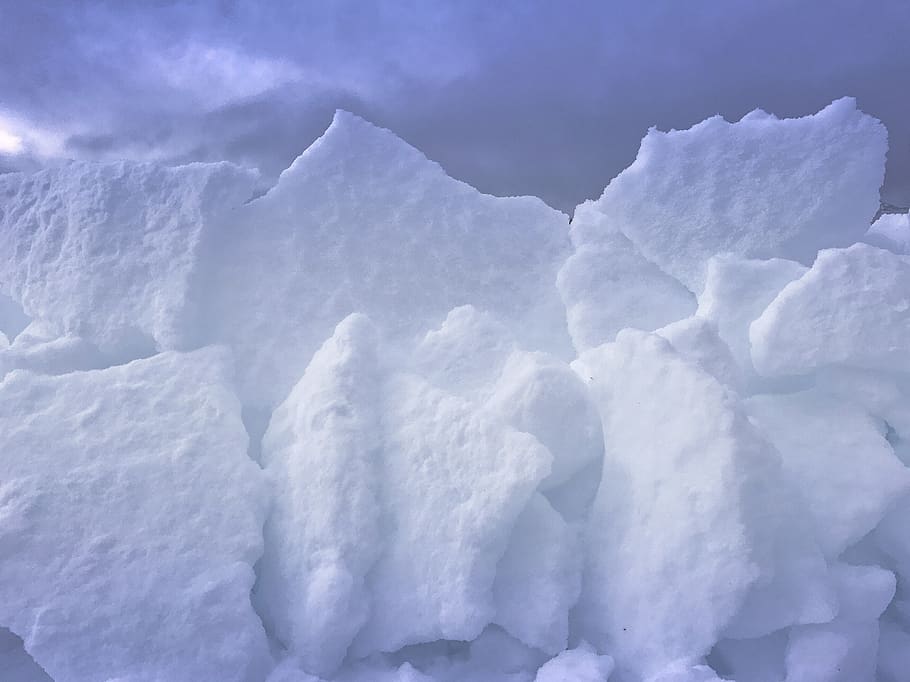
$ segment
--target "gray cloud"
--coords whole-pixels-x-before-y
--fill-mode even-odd
[[[274,177],[325,128],[335,107],[348,108],[392,129],[446,167],[451,174],[495,194],[534,194],[565,210],[599,193],[610,178],[631,162],[648,126],[683,128],[717,112],[734,120],[757,106],[783,116],[808,114],[843,95],[855,95],[863,109],[885,121],[891,140],[884,199],[910,205],[910,17],[910,5],[903,0],[726,1],[701,3],[540,1],[380,2],[69,2],[0,0],[0,119],[24,122],[30,154],[0,156],[0,167],[25,167],[54,147],[60,156],[157,158],[172,161],[227,159],[258,167],[268,179]]]

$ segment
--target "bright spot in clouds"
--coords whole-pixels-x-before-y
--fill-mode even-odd
[[[9,154],[17,154],[22,152],[24,147],[21,137],[14,134],[8,130],[0,123],[0,153]]]

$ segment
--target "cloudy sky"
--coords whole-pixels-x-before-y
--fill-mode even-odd
[[[213,0],[207,2],[38,0],[0,0],[0,170],[28,168],[62,158],[131,158],[169,161],[228,159],[257,167],[271,179],[324,130],[336,108],[346,108],[396,132],[461,179],[493,194],[533,194],[564,210],[600,193],[608,180],[632,161],[647,128],[684,128],[716,112],[735,120],[757,106],[784,117],[812,113],[843,94],[856,96],[861,108],[883,120],[891,132],[884,200],[910,205],[910,0],[601,0],[452,0],[339,0],[268,2]]]

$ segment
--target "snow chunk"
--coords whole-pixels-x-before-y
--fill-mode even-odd
[[[713,323],[699,316],[694,316],[673,323],[656,331],[658,335],[666,339],[681,356],[705,370],[721,383],[736,390],[740,385],[740,372],[728,347],[720,337]]]
[[[533,435],[547,448],[553,457],[551,472],[540,484],[541,490],[550,490],[565,483],[590,463],[600,460],[603,453],[603,433],[599,415],[586,385],[568,365],[542,353],[515,352],[509,358],[487,404],[487,408],[516,429]]]
[[[818,541],[828,557],[835,558],[849,545],[859,540],[880,522],[889,506],[910,489],[910,471],[897,459],[875,420],[856,406],[833,399],[815,389],[794,394],[757,396],[746,401],[747,411],[781,454],[784,471],[806,500]]]
[[[895,579],[892,573],[876,566],[853,566],[839,563],[834,570],[838,585],[841,607],[837,618],[829,624],[797,627],[791,630],[786,658],[787,680],[795,682],[876,682],[876,664],[879,633],[878,619],[895,594]]]
[[[866,244],[856,244],[846,249],[821,251],[811,269],[801,278],[787,285],[750,328],[753,361],[756,369],[763,375],[802,374],[823,366],[837,364],[881,370],[910,372],[910,267],[910,259]]]
[[[575,529],[570,527],[541,494],[535,494],[517,520],[507,550],[497,566],[494,593],[497,611],[494,622],[525,644],[553,655],[567,648],[569,631],[569,610],[577,601],[581,587],[581,553]]]
[[[489,314],[478,310],[471,304],[452,309],[441,326],[428,332],[418,344],[413,354],[413,365],[418,372],[440,387],[455,393],[464,393],[484,389],[502,369],[509,355],[515,347],[515,342],[505,326]]]
[[[0,622],[24,638],[26,648],[57,682],[93,679],[254,680],[263,678],[268,657],[265,633],[248,600],[254,577],[252,566],[260,555],[266,502],[262,475],[246,454],[247,438],[240,417],[240,406],[230,390],[229,356],[215,348],[184,355],[171,353],[109,369],[48,377],[13,371],[0,386]]]
[[[533,436],[516,431],[474,403],[441,390],[417,375],[401,372],[380,357],[379,333],[364,315],[355,314],[345,319],[315,356],[287,400],[276,411],[263,442],[263,458],[276,487],[276,503],[266,529],[266,548],[259,591],[264,617],[309,673],[332,674],[348,652],[355,658],[440,639],[471,640],[497,616],[494,588],[497,566],[509,547],[510,533],[549,468],[551,455]],[[572,574],[574,559],[565,523],[553,512],[534,504],[532,522],[546,521],[546,529],[532,528],[552,544],[527,566],[514,571],[515,578],[531,582],[510,589],[548,589],[554,601],[540,606],[550,620],[531,624],[543,632],[521,631],[537,644],[546,636],[548,645],[561,636],[576,587],[562,580]],[[505,620],[515,593],[499,589]],[[530,538],[519,533],[511,552],[521,554]]]
[[[572,237],[576,250],[558,272],[557,286],[565,304],[570,336],[578,353],[614,340],[620,330],[629,327],[650,331],[693,314],[696,302],[691,292],[642,256],[628,238],[615,231],[606,231],[591,238],[583,238],[588,222],[596,223],[603,219],[587,203],[577,209],[573,220]]]
[[[492,591],[497,563],[505,552],[511,529],[541,480],[549,473],[550,454],[532,436],[512,430],[463,399],[444,393],[414,375],[394,374],[386,381],[382,412],[384,444],[383,496],[388,509],[384,527],[389,544],[367,579],[373,598],[371,615],[354,642],[354,653],[359,656],[375,651],[393,651],[410,644],[444,639],[469,640],[477,636],[495,615]]]
[[[726,343],[737,363],[746,376],[753,373],[749,335],[750,324],[761,314],[787,284],[803,275],[809,269],[798,263],[783,259],[753,260],[728,255],[711,257],[708,262],[705,287],[698,301],[697,315],[714,323],[721,339]]]
[[[174,168],[142,163],[99,164],[75,162],[31,174],[0,174],[0,289],[19,302],[27,315],[50,323],[55,336],[78,335],[106,350],[186,347],[188,327],[194,324],[190,298],[192,279],[204,233],[216,228],[227,212],[251,196],[256,175],[227,163],[188,165]]]
[[[706,654],[743,602],[763,567],[754,543],[759,536],[749,525],[764,516],[763,501],[751,487],[767,491],[768,468],[775,458],[737,408],[733,396],[704,371],[681,358],[666,341],[655,335],[627,330],[619,334],[616,342],[585,353],[573,366],[581,376],[589,379],[603,419],[606,450],[601,484],[587,528],[587,562],[582,595],[578,608],[583,636],[616,657],[617,664],[643,675],[654,674],[675,660],[697,658]]]
[[[381,552],[379,485],[381,477],[378,438],[380,377],[376,358],[377,334],[366,317],[354,314],[342,322],[316,355],[286,401],[276,409],[263,441],[263,462],[273,484],[274,503],[265,531],[265,553],[260,564],[259,609],[276,637],[299,657],[305,670],[327,676],[338,668],[354,636],[367,620],[371,601],[363,580]]]
[[[882,123],[857,110],[854,99],[844,97],[812,116],[783,120],[770,116],[748,116],[734,124],[715,116],[684,131],[659,132],[653,128],[643,140],[635,163],[614,178],[590,210],[599,212],[607,229],[623,231],[647,258],[698,294],[703,287],[707,258],[723,252],[749,258],[782,257],[810,264],[819,248],[845,246],[861,239],[879,206],[879,189],[883,181],[887,136]],[[596,241],[600,225],[587,222],[581,241]]]
[[[266,405],[282,400],[311,357],[340,319],[356,311],[372,318],[392,344],[424,331],[455,307],[469,304],[522,331],[522,339],[533,349],[564,349],[570,344],[565,331],[565,312],[552,282],[569,249],[567,218],[534,197],[491,197],[447,176],[441,168],[390,132],[340,111],[326,132],[287,169],[271,192],[243,207],[208,252],[209,263],[202,277],[213,296],[200,311],[202,327],[214,338],[228,342],[245,361],[239,375],[245,397]]]
[[[614,665],[611,657],[597,654],[593,647],[583,641],[577,648],[564,651],[543,665],[538,671],[534,682],[606,682],[612,673]]]
[[[885,214],[873,223],[867,232],[864,241],[875,246],[886,249],[898,254],[910,254],[910,214],[905,213],[901,214]]]

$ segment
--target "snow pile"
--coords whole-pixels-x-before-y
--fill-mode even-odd
[[[265,196],[251,199],[255,175],[225,163],[167,168],[144,164],[73,164],[52,170],[0,176],[0,679],[69,682],[128,680],[277,682],[362,681],[901,682],[910,668],[910,231],[905,216],[883,216],[872,227],[886,148],[885,129],[846,98],[807,118],[783,121],[758,111],[733,124],[714,118],[685,131],[649,132],[634,164],[568,220],[536,199],[482,196],[385,130],[343,112]]]

